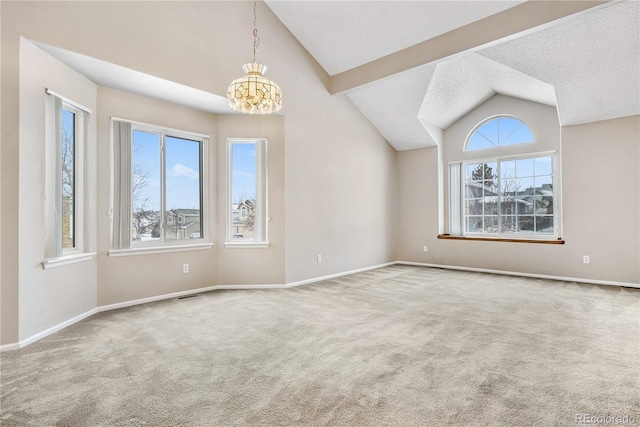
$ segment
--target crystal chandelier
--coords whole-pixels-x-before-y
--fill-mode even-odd
[[[228,86],[227,96],[230,107],[243,113],[252,114],[268,114],[279,111],[282,105],[282,95],[280,89],[277,84],[263,77],[267,68],[264,64],[257,63],[255,59],[260,40],[258,36],[258,31],[256,27],[256,1],[254,0],[253,58],[253,62],[244,64],[242,67],[246,75],[235,80]]]

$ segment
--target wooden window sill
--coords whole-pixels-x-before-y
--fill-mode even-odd
[[[453,240],[481,241],[502,242],[528,243],[543,244],[563,244],[566,242],[561,238],[552,240],[536,239],[505,238],[491,237],[476,237],[458,236],[454,236],[447,234],[438,235],[438,239]]]

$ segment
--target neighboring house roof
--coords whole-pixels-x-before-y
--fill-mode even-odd
[[[186,215],[200,215],[200,210],[198,209],[175,209],[173,210],[168,212],[169,215],[179,214]]]
[[[244,205],[250,208],[254,209],[256,206],[256,205],[255,201],[251,200],[245,200],[245,201],[239,204],[238,207]]]

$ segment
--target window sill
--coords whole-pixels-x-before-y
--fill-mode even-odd
[[[270,244],[269,242],[225,242],[224,244],[225,248],[241,248],[260,249],[264,249],[269,248]]]
[[[454,236],[447,234],[438,235],[438,239],[453,240],[481,241],[502,242],[528,243],[545,244],[564,244],[565,242],[562,238],[552,239],[533,239],[511,238],[489,237],[478,237],[458,236]]]
[[[152,254],[184,251],[203,250],[210,249],[213,247],[213,243],[202,243],[198,244],[178,245],[166,246],[142,247],[123,249],[111,249],[108,253],[109,257],[116,257],[131,256]]]
[[[50,258],[46,259],[42,262],[43,269],[48,269],[60,267],[67,265],[78,263],[91,260],[96,254],[94,251],[90,253],[81,253],[54,258]]]

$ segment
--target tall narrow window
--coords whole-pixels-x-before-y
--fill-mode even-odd
[[[114,221],[113,249],[196,243],[209,239],[209,231],[206,226],[204,207],[205,194],[206,136],[136,123],[114,120],[114,143],[116,162],[116,188],[115,209],[119,215]]]
[[[227,139],[228,167],[228,209],[227,246],[231,246],[235,243],[252,246],[267,244],[267,224],[266,159],[267,141],[263,138],[256,139]]]
[[[49,260],[84,253],[84,158],[87,124],[89,113],[71,101],[65,99],[47,90],[46,103],[46,201],[45,208],[46,220],[45,253],[47,259]],[[48,261],[44,263],[46,268],[57,262]]]
[[[62,113],[61,169],[62,191],[62,198],[61,202],[62,208],[62,249],[75,248],[76,234],[75,216],[76,204],[76,138],[76,113],[70,110],[68,106],[63,106]]]

